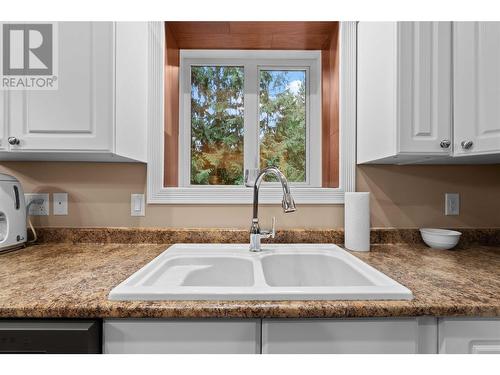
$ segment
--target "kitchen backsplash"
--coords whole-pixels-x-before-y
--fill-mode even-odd
[[[147,205],[145,217],[130,217],[130,193],[145,193],[146,183],[146,165],[136,163],[21,162],[20,162],[1,162],[0,172],[9,173],[19,178],[26,192],[67,192],[69,196],[69,215],[34,217],[35,226],[80,227],[159,227],[182,228],[246,228],[250,225],[251,205],[243,205]],[[373,227],[417,228],[422,226],[495,228],[500,226],[500,165],[464,166],[399,166],[365,165],[357,167],[357,191],[371,191],[371,222]],[[271,217],[276,215],[278,228],[339,228],[343,226],[343,205],[299,205],[296,214],[283,215],[280,206],[263,206],[260,213],[264,227],[268,225]],[[446,192],[460,193],[460,216],[444,216],[444,196]]]

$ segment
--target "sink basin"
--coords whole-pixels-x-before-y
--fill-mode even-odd
[[[184,256],[168,259],[164,262],[142,281],[142,285],[157,288],[162,288],[172,286],[206,286],[210,287],[235,286],[252,286],[254,283],[254,277],[253,264],[251,260],[234,257],[215,256],[211,257],[200,257]]]
[[[262,252],[256,253],[249,252],[247,244],[176,244],[171,247],[116,287],[109,294],[109,300],[399,300],[413,299],[411,291],[382,273],[335,245],[321,244],[282,244],[264,245]]]
[[[320,287],[357,286],[369,286],[373,284],[362,272],[340,258],[325,254],[274,254],[262,258],[262,264],[265,280],[268,285],[274,287],[286,286],[289,287]]]

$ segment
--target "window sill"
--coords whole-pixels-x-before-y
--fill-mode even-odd
[[[174,187],[161,189],[152,196],[148,195],[148,203],[153,204],[251,204],[253,201],[253,189],[246,187],[190,187],[178,188]],[[344,191],[336,188],[291,187],[291,192],[294,199],[297,204],[344,204]],[[280,204],[281,202],[283,193],[281,187],[271,187],[263,185],[259,192],[259,202],[265,204]]]

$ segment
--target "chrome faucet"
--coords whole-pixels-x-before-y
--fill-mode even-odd
[[[259,173],[253,185],[253,216],[250,231],[250,251],[257,252],[261,251],[261,238],[275,238],[275,217],[273,217],[272,228],[271,230],[261,230],[259,225],[258,214],[259,190],[261,183],[264,177],[269,174],[276,176],[281,184],[283,191],[282,207],[284,212],[288,213],[296,211],[296,206],[290,191],[287,179],[279,169],[275,167],[267,167]]]

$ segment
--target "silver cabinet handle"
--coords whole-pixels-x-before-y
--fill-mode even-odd
[[[451,141],[447,139],[445,139],[440,142],[440,147],[443,148],[449,148],[451,144]]]
[[[18,145],[20,144],[20,140],[18,138],[14,137],[8,137],[8,143],[11,145]]]
[[[470,141],[462,141],[461,144],[462,148],[466,150],[470,149],[473,145],[473,142],[469,140]]]

